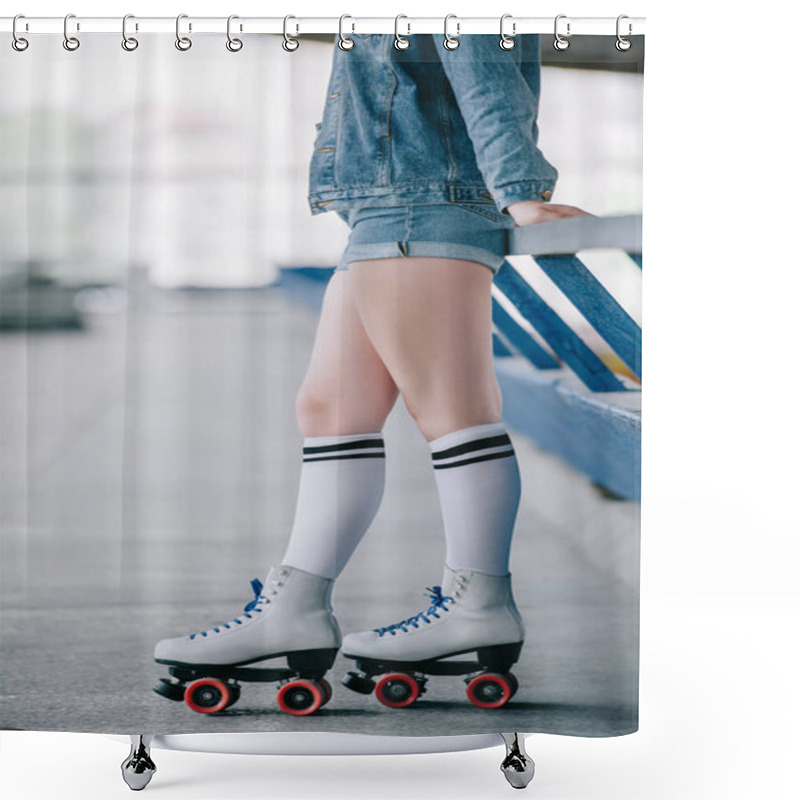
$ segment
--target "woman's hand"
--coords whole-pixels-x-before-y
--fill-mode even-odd
[[[587,212],[574,206],[547,203],[539,201],[530,200],[513,203],[508,206],[507,210],[514,220],[517,226],[524,226],[571,217],[582,216],[593,216]]]

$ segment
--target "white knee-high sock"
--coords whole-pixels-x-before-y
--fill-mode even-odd
[[[520,476],[516,456],[505,427],[501,422],[460,429],[429,442],[440,500],[445,531],[447,565],[454,570],[465,569],[503,576],[507,574],[511,541],[520,499]]]
[[[338,577],[376,515],[383,495],[385,471],[385,454],[382,434],[378,432],[334,437],[313,437],[303,439],[303,462],[294,524],[283,563],[329,579]]]

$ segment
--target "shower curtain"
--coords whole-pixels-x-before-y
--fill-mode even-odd
[[[31,37],[26,50],[2,46],[2,241],[0,361],[2,416],[2,572],[0,664],[3,728],[26,730],[170,733],[304,731],[426,736],[515,730],[585,736],[616,736],[637,730],[641,251],[636,245],[641,208],[642,36],[617,49],[613,36],[575,36],[565,48],[546,35],[518,37],[517,52],[542,54],[537,144],[559,178],[544,200],[581,208],[594,216],[542,223],[541,239],[521,239],[497,272],[493,290],[493,346],[504,416],[521,473],[521,500],[511,548],[513,591],[526,636],[511,665],[475,663],[469,668],[355,662],[340,649],[324,674],[305,675],[283,657],[235,668],[278,670],[257,680],[206,665],[193,669],[153,660],[158,640],[240,626],[258,612],[270,567],[282,564],[297,510],[305,443],[295,420],[295,400],[311,355],[323,292],[349,238],[345,218],[309,203],[309,166],[324,139],[332,63],[357,55],[371,35],[353,35],[353,49],[338,48],[335,36],[302,37],[295,50],[279,36],[243,36],[243,46],[227,47],[225,34],[197,34],[181,49],[172,34],[141,34],[136,49],[120,48],[120,35],[86,33],[72,49],[57,35]],[[343,634],[374,629],[399,637],[452,608],[442,599],[443,517],[429,445],[400,399],[383,427],[386,479],[378,514],[333,587],[331,605]],[[429,67],[453,56],[439,35],[410,35],[408,49],[394,49],[394,35],[378,34],[405,64]],[[444,83],[430,95],[442,112],[459,113],[457,95]],[[489,194],[479,200],[476,220],[504,214]],[[496,44],[492,60],[517,57]],[[331,492],[345,503],[346,486],[335,484]],[[475,656],[460,653],[445,660],[461,663]]]

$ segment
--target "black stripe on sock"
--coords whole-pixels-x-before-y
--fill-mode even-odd
[[[496,459],[510,457],[515,455],[514,449],[511,450],[480,456],[456,462],[444,464],[434,464],[433,469],[446,469],[464,466],[480,462]]]
[[[307,463],[336,460],[349,460],[369,458],[372,459],[385,459],[385,453],[381,452],[382,453],[370,453],[348,454],[303,458],[303,463]]]
[[[335,452],[351,450],[370,449],[377,448],[384,449],[384,440],[382,439],[368,439],[323,446],[303,447],[303,454],[306,455],[318,453]]]
[[[438,460],[493,447],[505,445],[511,445],[511,440],[507,434],[503,434],[497,436],[476,440],[452,447],[446,450],[431,453],[433,460]]]

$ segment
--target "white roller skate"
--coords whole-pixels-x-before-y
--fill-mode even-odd
[[[161,679],[154,689],[158,694],[176,701],[184,700],[191,709],[200,713],[216,713],[232,705],[240,696],[240,681],[282,682],[278,692],[278,705],[284,712],[298,716],[312,713],[330,700],[331,688],[323,676],[332,665],[341,642],[341,634],[331,607],[332,581],[289,566],[271,568],[265,586],[258,580],[251,581],[255,597],[238,617],[207,630],[180,637],[161,640],[156,644],[154,656],[157,663],[168,665],[171,676],[177,680]],[[257,668],[248,665],[280,657],[286,657],[287,667]]]
[[[342,646],[343,655],[356,661],[357,670],[348,673],[342,683],[353,691],[368,694],[374,690],[379,701],[387,706],[397,708],[409,706],[425,691],[426,675],[466,675],[467,696],[471,703],[482,708],[498,708],[505,705],[517,691],[518,682],[509,669],[518,660],[526,631],[511,592],[511,575],[502,577],[466,570],[455,571],[445,567],[442,587],[436,586],[429,589],[431,604],[427,610],[400,622],[381,628],[345,636]],[[476,661],[446,661],[449,657],[476,652]],[[377,683],[371,677],[383,675]]]

